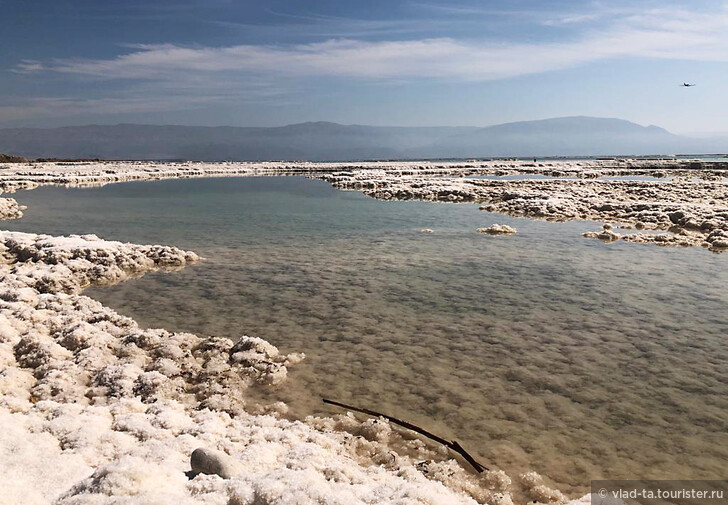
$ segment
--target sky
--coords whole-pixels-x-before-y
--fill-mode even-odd
[[[347,124],[422,126],[485,126],[504,122],[578,115],[624,118],[644,125],[655,124],[676,133],[693,135],[728,134],[728,0],[655,1],[441,0],[322,0],[318,1],[284,0],[253,1],[215,0],[0,0],[3,21],[0,33],[0,127],[132,123],[201,125],[274,126],[309,121],[330,121]],[[680,87],[683,82],[696,83],[695,88]]]

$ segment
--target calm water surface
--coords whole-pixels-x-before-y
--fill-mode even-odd
[[[142,243],[167,243],[194,250],[208,259],[176,273],[157,273],[110,288],[89,290],[89,294],[147,326],[235,337],[244,334],[265,337],[285,352],[304,351],[308,358],[290,372],[290,381],[274,395],[290,404],[292,416],[336,412],[319,405],[322,396],[387,412],[459,440],[489,464],[514,474],[533,469],[547,476],[563,490],[580,495],[595,478],[724,478],[728,460],[728,321],[728,254],[715,255],[701,249],[664,248],[628,243],[604,244],[579,236],[599,225],[585,222],[558,224],[509,218],[479,211],[477,205],[375,201],[355,192],[341,192],[321,182],[286,176],[282,178],[221,178],[128,183],[90,189],[47,187],[14,195],[29,207],[23,219],[2,223],[11,229],[57,234],[95,233],[105,238]],[[497,222],[518,228],[515,236],[493,237],[477,234],[474,229]]]

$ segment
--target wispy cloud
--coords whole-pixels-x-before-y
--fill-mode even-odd
[[[209,21],[209,23],[224,27],[244,30],[248,35],[252,32],[265,33],[277,28],[279,35],[288,35],[294,37],[306,37],[320,39],[328,37],[367,38],[412,35],[427,33],[451,31],[455,26],[455,21],[447,19],[430,19],[424,20],[414,19],[368,20],[328,16],[311,16],[293,15],[271,11],[266,11],[272,16],[284,18],[288,21],[296,21],[296,24],[274,25],[274,27],[247,22],[224,20]]]
[[[246,75],[295,77],[324,76],[365,79],[440,78],[451,80],[491,80],[561,69],[587,62],[610,58],[631,57],[728,61],[728,10],[710,14],[668,9],[650,11],[623,17],[604,30],[587,32],[577,40],[555,43],[503,43],[462,41],[446,37],[414,40],[372,41],[333,39],[323,42],[283,46],[269,45],[241,45],[222,47],[184,47],[172,44],[136,46],[132,52],[110,59],[83,60],[25,61],[18,65],[17,71],[26,73],[43,71],[78,75],[104,79],[140,79],[153,81],[203,79],[216,75],[229,79],[238,79]],[[563,19],[568,23],[576,20]]]
[[[201,110],[211,107],[225,107],[232,103],[269,103],[284,104],[290,91],[287,87],[268,82],[252,81],[242,85],[231,86],[229,82],[206,82],[202,79],[192,79],[178,82],[164,81],[136,83],[114,93],[105,93],[101,96],[68,96],[64,97],[42,96],[12,100],[10,104],[0,103],[0,121],[4,123],[39,118],[57,118],[81,116],[117,116],[185,110],[190,111]]]
[[[567,14],[556,17],[544,19],[541,24],[545,26],[560,26],[578,24],[595,21],[604,18],[606,14],[602,12],[595,12],[597,13],[577,14]]]
[[[22,60],[15,68],[11,69],[12,72],[19,73],[32,73],[41,71],[47,69],[40,61],[34,60]]]
[[[470,4],[464,5],[451,2],[446,3],[428,2],[411,2],[411,5],[420,9],[443,13],[451,15],[467,17],[478,16],[530,16],[540,14],[536,11],[529,11],[509,9],[502,8],[496,9],[488,7],[474,6]]]
[[[486,81],[559,70],[591,62],[620,58],[641,58],[728,62],[728,10],[724,7],[711,13],[672,8],[637,11],[598,6],[590,11],[555,14],[531,22],[556,31],[568,28],[569,34],[560,41],[526,42],[463,39],[451,37],[415,37],[405,40],[366,40],[352,36],[300,44],[275,45],[249,44],[213,47],[166,44],[124,46],[124,53],[109,59],[88,59],[22,60],[11,71],[37,79],[44,74],[98,83],[96,94],[87,99],[78,97],[36,98],[0,107],[0,116],[4,119],[81,114],[104,114],[191,109],[219,104],[259,101],[279,102],[308,90],[323,78],[360,83],[420,82],[424,80],[456,82]],[[388,22],[363,22],[360,28],[367,33],[405,28]],[[327,17],[315,20],[333,30],[338,23],[356,24],[356,20]]]

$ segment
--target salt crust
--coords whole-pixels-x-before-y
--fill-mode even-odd
[[[243,504],[328,503],[486,503],[510,505],[512,480],[499,470],[473,476],[445,453],[379,419],[359,420],[350,414],[292,422],[279,417],[285,405],[246,405],[244,391],[254,383],[274,387],[286,378],[287,368],[304,358],[300,354],[281,355],[276,348],[260,338],[244,336],[237,340],[139,328],[135,322],[80,294],[89,285],[113,284],[158,269],[178,269],[199,259],[195,254],[172,247],[135,245],[101,240],[93,235],[59,237],[0,231],[0,451],[0,474],[3,482],[0,503],[210,503]],[[424,162],[316,164],[312,163],[181,163],[115,162],[12,165],[0,167],[0,191],[11,192],[47,184],[86,186],[133,180],[210,176],[303,174],[329,181],[338,188],[361,190],[374,198],[481,202],[484,210],[551,220],[593,219],[623,222],[621,228],[668,230],[662,234],[616,234],[610,226],[592,235],[600,239],[705,246],[717,251],[728,247],[726,185],[719,182],[728,166],[666,160],[615,160],[532,164],[521,162],[431,163]],[[563,503],[567,499],[532,472],[518,478],[528,500],[544,503]],[[189,479],[191,453],[199,449],[225,459],[224,477],[201,473]],[[466,179],[470,175],[506,175],[535,174],[579,180],[515,181]],[[597,177],[625,175],[672,176],[671,182],[599,181]],[[20,218],[24,207],[11,198],[0,198],[0,218]],[[572,503],[588,503],[588,495]]]
[[[287,368],[304,358],[297,354],[281,355],[275,347],[260,338],[244,336],[236,343],[225,337],[206,337],[139,327],[134,321],[79,293],[85,286],[118,282],[158,268],[178,268],[199,260],[195,254],[172,247],[135,245],[101,240],[93,235],[60,237],[0,231],[0,427],[0,472],[2,484],[0,503],[60,504],[141,503],[279,504],[308,503],[463,504],[474,503],[511,504],[511,479],[499,470],[473,476],[447,454],[379,419],[359,420],[350,414],[292,422],[277,416],[286,407],[246,405],[245,392],[253,383],[273,387],[286,379]],[[202,454],[225,457],[224,478],[214,473],[190,475],[190,454],[203,447]],[[548,503],[565,502],[563,495],[545,486],[534,473],[521,477],[530,499]]]
[[[124,181],[217,176],[288,175],[300,174],[322,179],[341,189],[360,190],[372,197],[383,199],[413,199],[452,202],[478,202],[483,210],[517,216],[558,221],[581,219],[622,223],[623,228],[665,231],[662,235],[628,234],[622,240],[663,245],[703,246],[717,253],[728,249],[728,163],[667,159],[627,159],[528,162],[521,160],[505,160],[454,162],[357,162],[335,163],[294,162],[222,163],[184,162],[170,163],[140,162],[101,162],[0,164],[0,191],[11,192],[44,184],[61,184],[75,186],[92,186]],[[0,219],[21,217],[23,207],[11,198],[0,198]],[[514,176],[548,176],[556,179],[502,180],[475,179],[471,176]],[[645,177],[651,180],[618,180],[625,177]]]

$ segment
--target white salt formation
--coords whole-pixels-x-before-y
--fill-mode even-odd
[[[202,338],[192,334],[140,328],[135,322],[78,293],[85,285],[117,282],[157,268],[180,267],[197,260],[197,255],[171,247],[134,245],[100,240],[94,236],[59,237],[0,231],[0,426],[0,473],[3,482],[0,503],[48,504],[151,503],[271,504],[275,503],[510,504],[510,478],[498,471],[473,476],[445,454],[428,448],[420,439],[400,433],[382,420],[357,421],[352,415],[308,419],[305,423],[282,420],[272,414],[253,414],[257,407],[246,405],[246,389],[254,383],[273,387],[285,379],[288,367],[303,359],[303,355],[281,355],[276,348],[260,338],[243,337],[236,343],[225,337]],[[546,501],[564,501],[557,493]],[[391,450],[396,443],[402,453]],[[269,411],[281,410],[276,404]]]
[[[19,205],[15,199],[11,198],[4,198],[0,197],[0,219],[13,219],[22,217],[22,210],[24,210],[24,207]]]
[[[217,475],[225,479],[230,479],[242,471],[236,460],[223,452],[202,448],[198,448],[193,451],[190,460],[191,471],[196,474],[204,474]]]
[[[554,221],[583,220],[614,220],[639,229],[662,230],[666,232],[659,240],[653,235],[630,235],[624,240],[669,245],[704,246],[715,252],[725,251],[728,232],[728,185],[723,181],[728,169],[725,163],[701,164],[688,163],[640,160],[627,162],[613,162],[615,166],[608,168],[599,162],[562,162],[561,170],[527,170],[516,164],[511,168],[494,170],[495,176],[512,175],[547,175],[559,177],[569,176],[575,179],[539,179],[509,180],[469,179],[462,176],[471,174],[465,171],[460,177],[433,176],[427,172],[359,169],[319,176],[339,188],[359,190],[372,197],[388,200],[394,199],[403,200],[410,199],[453,202],[479,202],[484,211]],[[608,176],[618,177],[626,175],[646,175],[663,178],[669,175],[673,179],[661,181],[599,179]],[[482,167],[477,169],[477,173],[490,172]]]
[[[494,224],[490,227],[478,228],[476,231],[480,233],[492,235],[499,235],[514,234],[518,231],[516,229],[507,225]]]
[[[615,221],[640,229],[666,231],[662,239],[630,235],[624,240],[660,244],[701,245],[715,252],[728,249],[728,163],[669,159],[612,159],[581,161],[556,161],[539,163],[511,160],[452,162],[411,161],[405,162],[351,162],[339,163],[287,162],[229,163],[178,162],[174,163],[137,162],[20,163],[0,165],[0,192],[30,189],[42,184],[61,184],[79,186],[92,186],[124,181],[195,177],[300,174],[322,179],[341,189],[360,190],[372,197],[383,199],[412,199],[452,202],[478,202],[485,211],[555,221],[580,220]],[[0,202],[0,218],[20,217],[22,208],[14,201]],[[525,180],[497,179],[505,176],[520,176]],[[689,234],[676,237],[670,235],[683,231]],[[545,179],[528,179],[533,176],[549,177]],[[486,176],[492,179],[478,179],[473,176]]]
[[[60,292],[75,293],[92,284],[116,283],[129,277],[157,268],[178,268],[199,259],[195,253],[182,251],[174,247],[160,246],[142,246],[101,240],[95,235],[61,237],[2,231],[0,235],[0,252],[11,265],[11,272],[25,283],[41,292]]]
[[[173,247],[145,246],[104,241],[93,235],[60,237],[0,231],[0,503],[48,504],[159,503],[271,504],[275,503],[508,504],[513,502],[511,480],[500,471],[470,474],[446,454],[376,418],[361,422],[349,415],[294,422],[278,418],[285,405],[258,406],[246,404],[247,387],[274,387],[286,379],[288,368],[304,358],[297,354],[283,355],[265,340],[245,336],[237,340],[140,328],[135,322],[80,294],[86,286],[116,283],[155,269],[178,269],[198,259],[196,255]],[[375,198],[481,203],[485,211],[556,221],[586,219],[618,222],[641,232],[619,235],[610,226],[592,236],[603,239],[661,244],[702,245],[716,251],[728,248],[728,185],[723,182],[728,165],[667,160],[605,160],[532,164],[516,161],[461,162],[323,163],[154,163],[143,162],[35,163],[0,166],[0,191],[11,192],[43,184],[98,185],[122,181],[185,177],[302,174],[328,181],[338,188],[360,190]],[[566,499],[530,472],[519,479],[527,501],[560,503]],[[23,207],[13,198],[0,198],[0,218],[20,218]],[[469,176],[539,175],[572,179],[530,180],[486,180]],[[659,178],[649,181],[599,179],[626,175]]]

